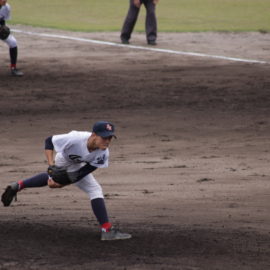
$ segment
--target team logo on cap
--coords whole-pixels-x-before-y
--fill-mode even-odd
[[[106,127],[107,130],[112,131],[112,126],[109,124],[107,124]]]

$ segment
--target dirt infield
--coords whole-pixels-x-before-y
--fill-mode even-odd
[[[255,64],[202,57],[176,55],[53,38],[33,36],[15,33],[19,46],[19,65],[25,73],[24,78],[11,78],[8,72],[8,51],[5,44],[1,43],[0,129],[1,133],[0,188],[2,192],[8,183],[44,171],[47,167],[43,150],[44,139],[50,135],[76,130],[88,130],[96,120],[106,119],[116,124],[118,138],[111,147],[110,167],[94,173],[103,188],[112,222],[125,231],[133,234],[133,239],[124,241],[104,243],[99,240],[98,226],[91,210],[87,196],[75,187],[71,186],[55,190],[47,188],[27,189],[18,194],[18,200],[9,207],[0,206],[0,269],[37,269],[41,270],[64,269],[134,269],[227,270],[265,270],[270,268],[270,223],[269,208],[270,204],[269,143],[270,127],[270,64]],[[166,34],[160,33],[158,48],[226,56],[270,62],[269,46],[270,34],[250,33],[228,33]],[[118,42],[118,33],[75,33],[18,26],[17,29]],[[133,45],[146,46],[144,34],[135,34],[132,40]]]

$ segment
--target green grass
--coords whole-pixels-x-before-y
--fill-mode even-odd
[[[185,32],[208,31],[270,31],[270,0],[161,0],[157,6],[158,28],[159,32]],[[12,19],[9,24],[21,24],[77,31],[120,31],[122,24],[127,12],[129,0],[9,0],[12,10]],[[144,31],[145,9],[142,7],[135,31]]]

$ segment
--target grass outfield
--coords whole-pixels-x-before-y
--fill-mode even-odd
[[[183,32],[206,31],[270,31],[270,0],[161,0],[157,6],[158,26],[159,32]],[[12,20],[8,23],[13,24],[20,24],[77,31],[120,31],[124,19],[128,8],[129,0],[34,0],[8,0],[12,8]],[[145,9],[142,8],[134,31],[144,31]]]

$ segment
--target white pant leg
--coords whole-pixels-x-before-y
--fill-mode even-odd
[[[97,198],[104,198],[102,189],[100,185],[97,181],[92,174],[89,174],[83,178],[79,181],[75,183],[76,186],[88,194],[88,195],[91,201]]]
[[[10,34],[8,38],[4,40],[3,41],[10,47],[8,48],[13,48],[17,47],[17,42],[14,36]]]
[[[97,181],[92,174],[89,174],[74,184],[82,190],[87,193],[91,201],[92,200],[98,198],[104,198],[102,189],[100,185]],[[62,155],[61,153],[57,153],[55,157],[55,162],[56,166],[59,166],[64,167],[69,171],[76,171],[80,169],[83,165],[81,164],[75,164],[66,160]]]

